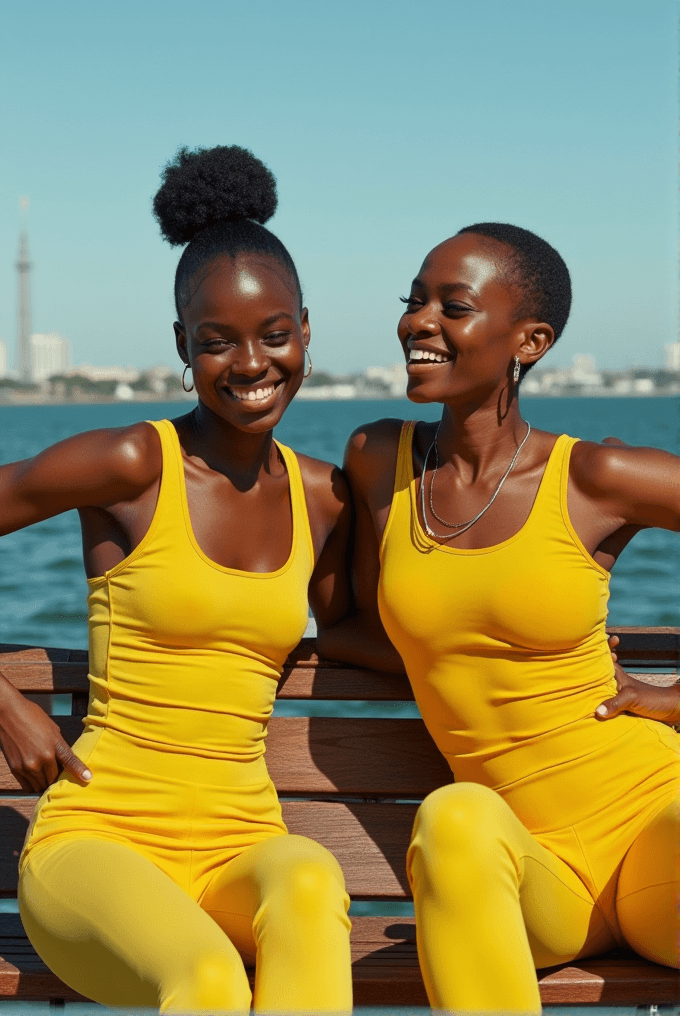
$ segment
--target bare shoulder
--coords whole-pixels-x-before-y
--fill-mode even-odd
[[[337,465],[302,454],[296,453],[296,457],[299,464],[306,497],[310,506],[318,508],[331,520],[337,519],[350,504],[350,496],[348,486],[342,471]]]
[[[82,454],[83,458],[91,458],[102,475],[107,475],[144,487],[156,480],[162,471],[162,454],[159,436],[154,427],[149,423],[143,421],[127,427],[102,429],[85,433],[73,439],[76,444],[69,450],[76,455]]]
[[[622,493],[628,495],[636,485],[657,478],[661,481],[665,478],[672,479],[677,483],[680,478],[680,457],[660,449],[627,445],[615,438],[607,438],[604,443],[580,441],[573,448],[571,457],[570,474],[574,482],[584,491],[593,495],[602,495]]]
[[[121,497],[132,496],[148,487],[160,474],[162,467],[162,456],[159,438],[154,428],[145,421],[128,427],[99,429],[75,435],[47,448],[33,459],[21,464],[20,472],[29,486],[32,480],[41,487],[49,483],[54,490],[79,489],[110,490],[113,496],[120,491]]]
[[[401,431],[404,421],[393,418],[387,418],[360,426],[350,436],[346,445],[344,465],[345,470],[353,479],[362,484],[362,479],[374,481],[384,473],[393,474]]]

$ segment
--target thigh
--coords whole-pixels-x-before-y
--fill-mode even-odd
[[[19,883],[19,903],[21,916],[29,938],[40,956],[63,981],[87,997],[107,1005],[159,1007],[163,994],[174,990],[174,985],[191,979],[197,962],[206,955],[223,959],[223,966],[234,967],[235,975],[243,977],[241,958],[223,933],[202,909],[150,860],[123,843],[101,838],[68,836],[38,848],[29,859]]]
[[[680,967],[680,797],[660,811],[638,836],[626,854],[619,874],[616,903],[617,915],[622,932],[629,945],[646,958],[673,967]]]
[[[417,815],[409,859],[419,844],[428,879],[439,902],[452,897],[448,910],[461,915],[459,931],[462,942],[475,924],[481,941],[495,933],[501,951],[510,942],[527,941],[535,967],[549,966],[611,947],[615,941],[585,884],[565,861],[531,834],[499,794],[479,784],[460,783],[438,789],[424,801]],[[572,830],[564,830],[559,841],[567,849],[577,843]]]
[[[326,897],[318,880],[334,883],[344,897],[344,876],[337,861],[330,852],[315,841],[301,836],[287,834],[268,838],[250,847],[217,871],[199,899],[199,904],[230,938],[248,965],[255,962],[257,952],[254,927],[256,917],[265,904],[280,899],[279,913],[288,915],[289,924],[300,916],[294,897],[301,884],[315,894],[322,903]],[[317,885],[309,885],[310,881],[317,880]]]

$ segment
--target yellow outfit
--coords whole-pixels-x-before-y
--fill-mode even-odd
[[[315,561],[299,467],[293,451],[278,444],[288,472],[293,525],[292,548],[287,562],[274,573],[249,573],[223,567],[208,559],[196,542],[189,517],[180,444],[171,422],[154,423],[162,445],[163,471],[155,514],[145,538],[123,562],[89,583],[90,699],[85,728],[73,751],[94,773],[86,786],[64,772],[40,799],[20,860],[19,905],[26,931],[38,954],[64,981],[83,994],[106,1005],[160,1007],[161,1012],[248,1012],[252,1000],[243,962],[256,962],[254,1005],[257,1011],[348,1011],[351,1007],[348,901],[340,868],[333,857],[314,840],[288,835],[264,759],[266,729],[283,663],[304,632],[307,619],[307,587]]]
[[[412,459],[413,422],[402,428],[392,506],[381,545],[380,610],[385,629],[403,659],[425,724],[453,770],[457,784],[435,791],[419,809],[407,862],[414,894],[421,965],[431,1003],[444,1009],[540,1011],[535,966],[546,966],[627,943],[652,960],[678,967],[680,859],[680,737],[664,724],[624,714],[603,722],[594,717],[596,706],[617,692],[605,631],[609,574],[590,557],[570,523],[567,507],[568,462],[575,439],[562,435],[553,447],[530,516],[516,535],[492,547],[467,550],[437,543],[424,533],[418,517]]]

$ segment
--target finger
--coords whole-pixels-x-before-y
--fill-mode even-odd
[[[63,769],[84,782],[89,782],[92,777],[92,773],[85,765],[73,752],[66,742],[62,740],[56,744],[55,754]]]
[[[26,776],[25,776],[16,772],[13,773],[14,777],[19,784],[22,790],[27,793],[36,793],[37,791],[36,787],[33,786]]]
[[[59,773],[58,765],[55,757],[45,762],[42,768],[41,774],[41,780],[44,785],[44,789],[46,789],[56,780]]]
[[[615,696],[603,702],[595,711],[596,716],[601,719],[608,719],[613,717],[630,708],[635,702],[637,697],[633,689],[628,687],[623,689]]]

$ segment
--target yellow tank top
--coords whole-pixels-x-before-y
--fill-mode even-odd
[[[187,503],[183,462],[176,428],[168,421],[152,422],[159,434],[162,448],[162,475],[156,509],[148,531],[133,553],[103,575],[89,581],[90,698],[85,727],[108,729],[133,738],[156,750],[236,761],[251,761],[263,754],[265,734],[284,660],[303,635],[308,617],[307,589],[315,560],[301,476],[295,453],[277,443],[288,473],[292,511],[292,545],[287,562],[275,572],[253,573],[222,567],[203,554],[193,533]]]
[[[381,545],[380,612],[387,633],[402,656],[425,723],[458,779],[479,782],[498,790],[560,768],[574,776],[580,760],[620,737],[634,717],[622,716],[601,724],[593,715],[597,706],[616,691],[605,631],[609,574],[591,558],[571,525],[567,509],[567,485],[571,450],[577,439],[560,435],[551,453],[528,519],[517,534],[497,545],[481,549],[463,549],[437,543],[426,535],[418,518],[412,460],[413,422],[406,422],[401,432],[392,505]]]

